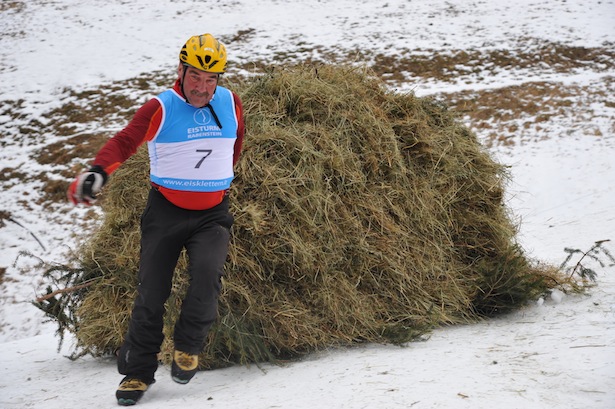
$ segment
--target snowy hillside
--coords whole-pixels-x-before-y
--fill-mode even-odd
[[[395,89],[438,98],[454,106],[499,161],[510,166],[509,207],[520,225],[519,241],[534,260],[557,265],[564,260],[566,246],[586,251],[598,240],[612,240],[604,246],[615,254],[615,96],[615,0],[452,1],[392,0],[379,2],[314,0],[296,1],[261,0],[224,2],[181,0],[164,2],[105,0],[33,0],[0,2],[0,267],[0,408],[116,408],[114,390],[121,379],[112,360],[87,357],[70,362],[70,339],[60,354],[55,329],[30,302],[45,290],[36,259],[60,263],[96,225],[98,210],[69,207],[51,187],[66,182],[69,174],[89,159],[46,160],[55,148],[75,144],[74,135],[96,133],[111,136],[126,122],[119,112],[95,113],[87,124],[74,119],[80,103],[106,97],[95,90],[156,71],[173,75],[179,46],[191,35],[209,31],[227,42],[231,74],[254,75],[262,65],[306,61],[367,63]],[[473,325],[438,329],[428,340],[401,347],[374,345],[323,352],[286,366],[238,367],[201,373],[185,388],[171,382],[168,368],[159,368],[156,383],[138,405],[151,408],[367,408],[611,408],[615,407],[615,267],[589,263],[598,273],[597,286],[586,295],[564,295],[560,292],[511,315]],[[152,84],[151,91],[128,87],[117,92],[137,105],[161,86]],[[53,112],[62,113],[62,127],[56,126]],[[88,101],[82,90],[94,95]]]

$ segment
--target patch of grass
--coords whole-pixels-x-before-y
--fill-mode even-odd
[[[292,64],[298,61],[306,64],[323,63],[368,64],[373,71],[385,81],[394,87],[419,78],[447,82],[455,82],[462,78],[472,77],[475,81],[485,76],[493,76],[505,71],[557,72],[562,73],[581,68],[590,68],[597,72],[607,72],[615,69],[615,50],[612,43],[605,43],[603,47],[588,48],[530,38],[518,39],[518,46],[510,49],[486,48],[482,49],[446,50],[422,49],[398,49],[393,53],[382,52],[376,53],[362,49],[353,50],[324,47],[300,42],[291,48],[275,52],[269,63],[254,60],[239,67],[252,72],[270,72],[272,64],[279,65]]]
[[[4,1],[0,2],[0,12],[5,12],[10,10],[15,12],[19,12],[23,11],[26,5],[24,1]]]
[[[70,181],[63,179],[57,179],[51,178],[49,174],[45,172],[41,172],[36,179],[42,182],[41,194],[36,201],[36,203],[41,205],[44,207],[49,204],[54,203],[62,202],[67,200],[67,191]]]
[[[0,228],[4,227],[6,225],[5,220],[7,220],[11,218],[11,213],[7,211],[3,210],[0,210]]]
[[[41,149],[35,154],[35,158],[39,164],[66,165],[76,159],[93,157],[98,151],[109,139],[109,135],[101,133],[99,134],[82,133],[57,142],[52,143]]]
[[[615,108],[611,101],[615,88],[615,77],[605,77],[600,80],[600,87],[595,86],[563,85],[557,82],[529,82],[522,85],[475,91],[464,91],[452,93],[441,93],[433,96],[467,119],[473,128],[481,132],[484,142],[487,146],[513,144],[519,141],[518,136],[521,132],[529,137],[540,138],[545,136],[545,131],[551,123],[570,124],[569,132],[575,129],[574,124],[580,124],[584,128],[577,130],[585,135],[600,136],[604,133],[595,123],[587,124],[586,118],[596,118],[596,108],[602,106],[605,111],[611,110],[615,116]]]
[[[232,47],[233,43],[240,43],[248,41],[256,34],[256,30],[252,28],[242,30],[238,30],[234,35],[224,36],[220,36],[220,41],[227,45],[227,49]]]
[[[528,69],[537,70],[552,70],[556,72],[567,72],[579,68],[586,68],[590,65],[596,72],[605,72],[611,70],[615,67],[615,50],[606,47],[596,48],[575,47],[557,43],[541,42],[537,40],[527,39],[518,49],[458,50],[443,51],[433,50],[400,50],[398,55],[377,54],[373,59],[373,67],[376,72],[394,82],[402,83],[410,77],[426,78],[453,82],[464,76],[474,76],[493,75],[501,71],[524,70]]]

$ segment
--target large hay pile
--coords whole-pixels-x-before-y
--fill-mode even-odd
[[[248,133],[231,195],[235,223],[220,305],[220,319],[211,331],[209,343],[202,356],[203,367],[217,367],[232,362],[261,361],[293,356],[329,346],[365,342],[406,342],[438,325],[471,321],[518,307],[544,289],[542,272],[533,268],[515,242],[516,231],[503,202],[504,169],[490,157],[471,132],[446,108],[428,99],[388,91],[381,82],[364,69],[324,66],[288,68],[255,78],[235,87],[244,101]],[[139,250],[139,218],[147,196],[148,163],[143,149],[114,174],[104,194],[105,223],[87,246],[88,257],[83,259],[81,281],[103,275],[80,295],[75,312],[75,330],[81,350],[96,355],[111,352],[121,344],[134,298]],[[186,259],[182,257],[168,309],[165,331],[170,335],[186,283]],[[173,343],[167,336],[161,358],[168,362]]]

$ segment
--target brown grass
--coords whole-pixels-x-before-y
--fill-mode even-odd
[[[615,77],[605,77],[597,81],[601,87],[573,85],[564,86],[556,82],[529,82],[522,85],[505,87],[491,90],[458,92],[434,95],[436,99],[440,100],[465,117],[472,127],[483,135],[483,142],[488,146],[499,144],[516,144],[519,140],[519,134],[530,135],[529,137],[540,138],[545,136],[545,130],[558,126],[568,125],[567,133],[576,130],[574,124],[579,124],[578,133],[595,137],[603,136],[600,128],[594,123],[587,123],[587,118],[599,118],[598,112],[606,112],[613,107],[612,96],[615,91]],[[615,121],[610,117],[613,129],[615,129]]]

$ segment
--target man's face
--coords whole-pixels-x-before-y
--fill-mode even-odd
[[[208,104],[213,96],[218,82],[219,74],[215,73],[210,73],[201,71],[193,67],[187,67],[182,64],[180,64],[178,71],[180,79],[183,78],[183,91],[188,102],[193,106],[199,108]],[[184,77],[184,69],[186,71]]]

